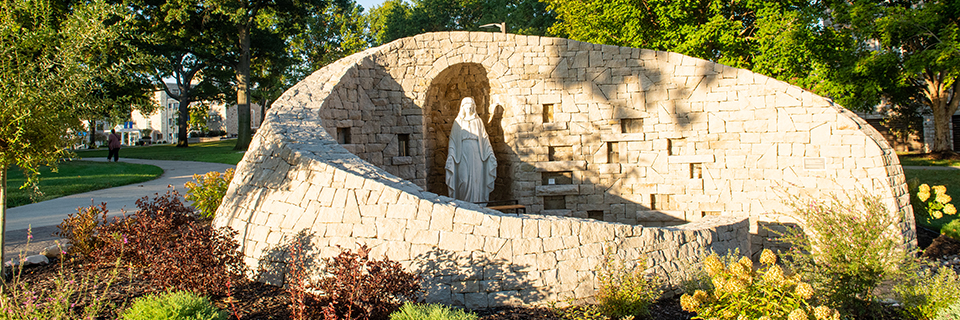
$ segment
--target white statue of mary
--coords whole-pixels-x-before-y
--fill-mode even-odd
[[[461,200],[478,203],[488,201],[490,192],[494,189],[497,162],[483,123],[477,114],[474,99],[466,96],[461,102],[459,112],[452,127],[449,138],[448,153],[445,166],[446,172],[446,181],[449,196]]]

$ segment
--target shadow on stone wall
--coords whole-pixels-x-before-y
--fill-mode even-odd
[[[260,282],[286,287],[290,276],[297,277],[306,280],[309,274],[318,270],[323,270],[323,261],[319,255],[319,249],[312,242],[316,238],[315,233],[304,230],[266,250],[260,260],[259,269],[254,271],[253,279]]]
[[[470,252],[457,252],[435,248],[431,251],[415,256],[411,269],[420,274],[424,280],[422,284],[426,292],[425,299],[429,302],[436,302],[465,307],[471,309],[510,305],[528,304],[543,300],[546,296],[544,285],[550,286],[552,282],[548,278],[552,275],[556,282],[556,274],[545,275],[531,266],[516,264],[504,259],[490,257],[478,251]]]

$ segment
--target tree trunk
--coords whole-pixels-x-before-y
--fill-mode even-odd
[[[96,147],[96,135],[95,137],[96,129],[96,125],[95,120],[90,119],[92,120],[89,120],[89,141],[88,148],[91,149],[95,149]]]
[[[234,150],[246,150],[250,144],[251,138],[251,126],[249,96],[250,60],[250,43],[249,26],[245,24],[241,24],[238,29],[240,38],[241,55],[239,63],[237,67],[237,103],[238,139]]]
[[[261,104],[261,110],[259,122],[258,126],[262,126],[263,123],[266,117],[265,116],[267,111],[274,100],[270,99],[263,99],[262,103]]]
[[[931,148],[931,152],[953,151],[953,146],[950,142],[952,134],[950,125],[952,118],[952,114],[946,114],[946,110],[942,108],[933,109],[934,133],[934,140]]]
[[[189,108],[188,108],[190,101],[189,96],[190,84],[188,80],[187,84],[181,86],[179,95],[178,124],[178,138],[177,147],[187,147],[189,146],[187,133],[189,116]]]
[[[5,248],[6,215],[7,211],[6,208],[7,186],[7,171],[8,167],[4,166],[0,166],[0,263],[4,262],[5,257],[3,255],[3,248]],[[0,272],[7,270],[0,264]]]

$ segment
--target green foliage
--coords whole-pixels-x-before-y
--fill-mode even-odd
[[[960,302],[956,302],[951,305],[943,310],[933,319],[936,320],[960,320]]]
[[[812,285],[803,281],[800,276],[786,273],[777,262],[777,256],[766,248],[762,253],[760,259],[762,266],[755,271],[753,263],[748,257],[742,257],[737,261],[735,256],[726,256],[727,264],[723,263],[718,255],[713,254],[704,259],[703,268],[711,279],[712,287],[681,296],[681,305],[684,310],[697,313],[697,319],[739,319],[744,316],[748,319],[807,319],[811,315],[820,320],[841,319],[838,312],[825,306],[814,306],[811,302],[816,293]]]
[[[595,296],[598,302],[598,306],[601,312],[609,317],[618,319],[626,316],[643,317],[647,316],[649,312],[649,306],[662,295],[659,282],[649,279],[644,275],[645,265],[642,261],[630,263],[625,259],[621,259],[612,248],[607,248],[603,260],[599,266],[597,271],[599,287]]]
[[[787,0],[773,1],[709,1],[685,2],[657,0],[639,2],[625,0],[603,1],[545,0],[557,15],[557,21],[549,30],[554,35],[587,42],[676,52],[739,68],[749,69],[785,81],[806,86],[816,65],[809,63],[815,56],[815,47],[821,44],[819,19],[822,9],[817,2]]]
[[[802,273],[802,277],[812,282],[828,303],[846,313],[861,314],[878,311],[873,291],[882,281],[896,277],[901,269],[909,260],[909,253],[898,231],[901,217],[891,215],[878,196],[858,192],[855,199],[842,200],[834,194],[822,199],[791,195],[785,202],[794,212],[789,213],[803,225],[803,230],[799,227],[789,228],[786,233],[781,235],[781,240],[793,244],[785,261],[792,265],[792,269]]]
[[[27,320],[42,319],[61,320],[84,319],[96,319],[113,309],[112,303],[101,297],[105,292],[109,292],[113,284],[117,281],[118,271],[116,265],[106,278],[95,277],[91,278],[80,277],[75,273],[64,268],[64,259],[59,259],[59,269],[53,279],[53,288],[45,288],[22,280],[23,264],[15,268],[11,280],[5,280],[0,287],[0,320]],[[32,235],[27,239],[28,245]]]
[[[953,204],[951,204],[952,197],[948,195],[946,187],[942,185],[933,186],[932,188],[926,184],[922,184],[918,186],[917,191],[914,196],[914,200],[918,200],[915,207],[920,206],[923,211],[927,213],[934,219],[938,219],[943,218],[944,215],[956,215],[957,211]]]
[[[108,210],[105,202],[98,205],[92,205],[86,208],[80,207],[75,215],[72,213],[57,226],[59,230],[55,235],[61,238],[67,239],[70,246],[69,253],[85,256],[96,250],[100,249],[104,244],[102,240],[96,236],[96,230],[102,225],[107,223],[107,216]]]
[[[924,270],[915,278],[910,280],[897,282],[894,289],[906,312],[919,319],[935,319],[938,315],[955,305],[960,305],[960,278],[952,268],[944,267],[935,271]]]
[[[452,309],[443,305],[435,304],[418,304],[409,302],[401,306],[399,310],[394,312],[390,316],[390,320],[475,320],[479,317],[475,314],[458,309]]]
[[[956,197],[960,197],[960,175],[948,174],[944,174],[944,171],[937,170],[905,169],[904,173],[907,179],[909,190],[917,190],[920,180],[931,185],[943,185],[947,187],[947,192],[952,198]],[[911,198],[911,204],[913,204],[915,220],[918,225],[931,229],[935,231],[944,232],[943,227],[953,221],[960,219],[957,215],[951,216],[945,216],[940,219],[935,219],[921,207],[918,199]]]
[[[194,181],[186,182],[185,186],[188,190],[185,200],[194,201],[193,206],[198,209],[201,216],[205,218],[213,218],[225,195],[231,181],[234,175],[233,169],[228,169],[222,174],[219,172],[213,171],[209,172],[202,176],[197,174],[193,175]]]
[[[585,305],[574,305],[563,308],[553,308],[554,313],[563,320],[609,320],[610,318],[605,315],[600,306],[587,304]],[[622,320],[632,320],[633,316],[628,316]]]
[[[228,313],[217,308],[211,303],[209,299],[186,291],[176,291],[174,292],[167,292],[159,295],[153,294],[140,298],[136,299],[132,306],[122,313],[122,319],[129,320],[226,320],[228,317]]]
[[[941,229],[941,233],[950,237],[956,240],[960,240],[960,219],[955,219],[944,225]]]
[[[481,25],[506,22],[508,33],[530,35],[547,35],[547,30],[555,21],[555,14],[546,8],[546,4],[533,0],[493,0],[489,1],[473,0],[416,0],[411,4],[398,0],[390,0],[371,10],[368,17],[371,32],[378,46],[397,39],[427,32],[444,31],[478,31],[482,30],[500,32],[495,29],[480,29]]]

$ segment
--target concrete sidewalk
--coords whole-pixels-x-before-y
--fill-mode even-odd
[[[159,166],[164,172],[159,178],[145,182],[82,193],[13,208],[7,209],[4,255],[8,260],[18,254],[20,250],[26,250],[26,254],[36,254],[41,248],[54,244],[58,238],[52,235],[58,230],[57,226],[71,213],[76,213],[78,208],[106,202],[110,216],[116,216],[126,212],[132,215],[137,209],[135,201],[145,196],[152,198],[157,194],[164,194],[170,185],[182,194],[186,194],[185,183],[192,180],[192,175],[215,171],[221,172],[236,166],[226,164],[186,161],[150,160],[120,158],[121,162]],[[32,227],[32,240],[27,248],[27,226]],[[105,162],[106,158],[85,158],[79,160]]]

